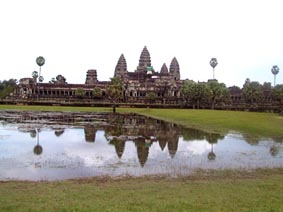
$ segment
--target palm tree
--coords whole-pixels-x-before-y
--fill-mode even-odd
[[[210,65],[212,66],[213,70],[213,79],[215,79],[214,70],[218,63],[216,58],[212,58],[210,61]]]
[[[274,76],[274,87],[276,84],[276,76],[279,72],[279,67],[275,65],[274,65],[271,70],[271,71]]]
[[[222,103],[224,103],[228,98],[229,100],[229,94],[230,94],[228,89],[224,83],[219,83],[216,81],[212,81],[208,83],[209,94],[209,98],[211,101],[211,109],[214,109],[215,103],[218,101]]]
[[[263,95],[263,91],[262,86],[259,82],[253,81],[251,82],[245,83],[244,87],[243,88],[242,93],[246,103],[251,104],[257,103],[262,99]]]
[[[32,79],[33,77],[35,84],[37,82],[38,74],[38,72],[37,71],[33,71],[32,74]]]
[[[116,104],[122,96],[123,94],[123,85],[121,79],[117,77],[111,78],[111,81],[106,85],[106,89],[108,96],[108,97],[113,104],[112,106],[113,108],[113,113],[117,112],[116,111]]]

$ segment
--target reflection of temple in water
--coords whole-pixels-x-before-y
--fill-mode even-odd
[[[115,150],[117,155],[120,160],[122,156],[125,148],[125,142],[124,140],[120,140],[116,138],[114,138],[110,141],[110,145],[111,144],[115,146]]]
[[[177,125],[146,117],[139,116],[131,114],[125,115],[121,115],[117,114],[115,115],[109,115],[110,120],[110,125],[108,125],[104,128],[105,132],[105,136],[109,138],[111,144],[115,145],[116,153],[120,159],[124,150],[126,141],[133,141],[137,149],[137,156],[141,166],[144,166],[148,158],[150,147],[153,142],[158,142],[161,149],[163,151],[167,144],[168,151],[172,159],[176,153],[178,148],[179,134],[179,129]],[[124,143],[120,142],[124,140]]]
[[[86,125],[85,127],[84,125],[85,140],[87,142],[95,142],[96,134],[97,130],[96,129],[93,125]]]
[[[146,140],[142,138],[139,138],[134,141],[137,148],[137,153],[138,159],[140,163],[141,167],[145,167],[144,166],[148,158],[150,143],[146,142]]]

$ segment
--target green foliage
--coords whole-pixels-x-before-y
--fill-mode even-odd
[[[156,98],[156,94],[154,92],[151,92],[147,93],[147,98],[150,100],[154,100]]]
[[[82,97],[84,96],[84,90],[81,88],[77,88],[75,92],[75,94],[76,96],[81,98]]]
[[[213,81],[208,83],[208,98],[210,99],[211,103],[211,109],[214,109],[215,103],[218,102],[223,102],[221,103],[227,102],[230,98],[230,93],[228,89],[224,83],[218,83],[217,81]]]
[[[272,98],[277,101],[279,101],[282,105],[283,101],[283,84],[279,84],[275,86],[272,90]]]
[[[112,102],[116,103],[122,96],[123,89],[123,85],[121,79],[117,77],[113,77],[115,78],[111,78],[111,80],[106,86],[106,90],[108,97]]]
[[[253,104],[259,101],[263,98],[263,89],[262,85],[258,82],[252,81],[254,82],[246,82],[242,91],[243,92],[243,96],[246,102],[246,103]]]
[[[184,83],[183,87],[181,89],[182,96],[189,102],[190,102],[194,105],[193,106],[194,109],[196,104],[198,109],[200,106],[201,101],[206,99],[208,97],[209,93],[208,87],[206,83],[196,83],[192,81],[186,80]]]
[[[93,89],[93,97],[98,98],[102,97],[102,90],[100,88],[96,87]]]
[[[1,81],[3,82],[0,81],[0,98],[3,98],[7,96],[11,93],[12,93],[15,88],[17,84],[17,80],[15,79],[9,79],[11,80],[6,81],[8,80]]]

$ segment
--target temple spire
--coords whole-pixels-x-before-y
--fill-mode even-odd
[[[171,62],[170,67],[170,73],[174,78],[176,80],[180,80],[180,71],[179,64],[176,58],[177,57],[174,57]]]
[[[151,58],[148,50],[146,46],[145,46],[142,51],[140,57],[139,62],[139,66],[138,66],[136,71],[139,72],[145,72],[147,71],[147,67],[151,67]]]
[[[160,74],[168,74],[169,73],[168,70],[167,65],[164,63],[160,71]]]
[[[114,77],[124,78],[126,76],[127,70],[127,65],[126,60],[123,54],[122,53],[117,63],[114,74]]]

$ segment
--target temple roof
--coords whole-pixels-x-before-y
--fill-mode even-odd
[[[168,70],[167,65],[164,63],[160,71],[160,74],[168,74],[169,73]]]
[[[151,66],[151,60],[149,52],[147,49],[147,47],[145,46],[142,51],[140,56],[139,65],[140,67],[144,67]]]
[[[180,80],[180,71],[179,64],[176,58],[177,57],[174,57],[171,62],[170,67],[170,71],[169,69],[171,76],[172,74],[175,80]]]
[[[179,69],[179,64],[176,58],[177,57],[174,57],[171,62],[170,67],[170,73],[179,72],[180,68]]]
[[[126,60],[123,54],[122,53],[117,63],[115,70],[114,77],[121,77],[125,75],[126,72],[127,74],[127,65]]]

